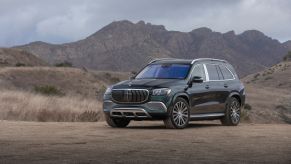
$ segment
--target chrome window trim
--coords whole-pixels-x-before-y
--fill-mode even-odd
[[[207,83],[209,80],[209,76],[208,71],[205,64],[203,64],[204,69],[206,78]]]

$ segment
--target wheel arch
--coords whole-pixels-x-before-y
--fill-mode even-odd
[[[190,101],[189,96],[185,93],[177,93],[173,98],[172,105],[178,97],[180,97],[186,100],[188,104],[189,105],[190,105]]]
[[[228,100],[232,97],[236,98],[239,102],[241,107],[243,104],[242,103],[242,99],[239,93],[235,92],[234,92],[230,93],[230,94],[228,98]]]

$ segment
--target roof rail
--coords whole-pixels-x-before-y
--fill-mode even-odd
[[[218,61],[222,62],[227,63],[227,61],[221,59],[209,58],[198,58],[193,60],[192,60],[191,64],[192,64],[197,61],[207,60],[212,61]]]
[[[177,60],[177,58],[156,58],[152,60],[147,64],[150,64],[157,61],[166,60]]]

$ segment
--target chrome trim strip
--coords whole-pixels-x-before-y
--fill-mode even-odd
[[[207,83],[209,80],[209,76],[208,71],[205,64],[203,64],[204,69],[206,78]]]
[[[146,102],[149,98],[150,94],[148,89],[141,89],[131,88],[133,89],[129,88],[124,88],[126,89],[111,89],[114,90],[143,90],[147,92],[147,96],[145,100],[140,102],[124,102],[116,101],[112,96],[113,101],[121,104],[138,104]]]
[[[143,109],[141,108],[115,108],[110,111],[110,116],[115,117],[119,117],[134,118],[148,118],[152,117]],[[133,114],[133,116],[127,116],[123,113],[125,112],[128,112]],[[143,113],[147,116],[139,116],[135,113]],[[120,115],[114,115],[113,112],[119,112],[121,113],[121,117]]]
[[[103,103],[114,103],[110,100],[104,100]]]
[[[157,101],[151,101],[147,103],[148,105],[148,103],[151,104],[161,104],[163,107],[165,112],[167,112],[167,108],[165,104],[163,102]]]
[[[190,115],[190,118],[198,118],[213,117],[218,117],[223,116],[226,114],[224,113],[211,113],[207,114],[198,114]]]

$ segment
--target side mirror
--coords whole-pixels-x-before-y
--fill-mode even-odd
[[[202,83],[203,81],[202,77],[198,76],[194,76],[193,78],[192,76],[188,83],[189,87],[192,87],[192,84],[195,83]]]
[[[202,83],[203,81],[202,77],[198,76],[194,76],[192,79],[192,83]]]

